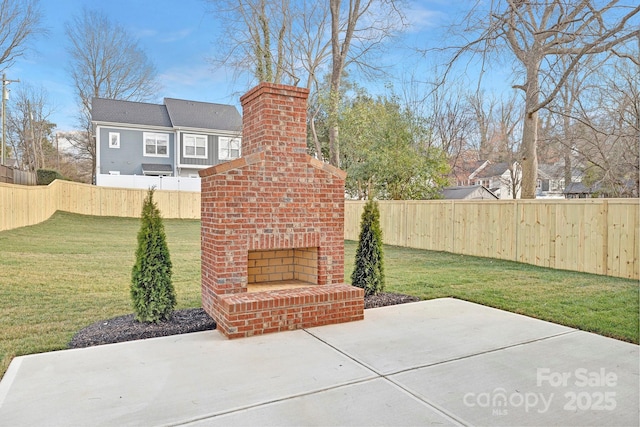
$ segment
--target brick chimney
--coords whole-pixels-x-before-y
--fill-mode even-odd
[[[362,319],[364,306],[362,289],[344,285],[344,186],[345,172],[306,155],[306,105],[308,90],[290,86],[262,83],[241,97],[243,112],[242,157],[201,171],[202,281],[203,308],[216,320],[219,331],[231,338]]]
[[[255,87],[240,98],[243,111],[243,139],[242,143],[243,155],[249,155],[259,152],[264,151],[273,156],[292,156],[299,161],[307,161],[301,158],[307,154],[306,139],[306,122],[308,89],[264,83]]]

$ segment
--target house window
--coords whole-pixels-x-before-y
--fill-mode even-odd
[[[109,148],[120,148],[120,133],[114,132],[109,132]]]
[[[168,141],[170,137],[166,134],[152,133],[145,132],[143,135],[144,143],[144,156],[155,157],[169,157],[168,147],[169,145]]]
[[[240,138],[218,137],[218,158],[221,160],[225,160],[234,159],[240,157]]]
[[[207,158],[207,137],[203,135],[199,135],[185,134],[183,137],[183,157],[188,158]]]

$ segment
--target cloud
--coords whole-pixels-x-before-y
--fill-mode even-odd
[[[158,32],[157,30],[153,29],[135,29],[134,32],[134,36],[139,39],[149,38],[153,38],[157,36]]]
[[[162,37],[159,37],[159,41],[165,43],[170,43],[178,41],[185,39],[191,35],[194,30],[190,28],[186,28],[181,30],[170,32],[162,33]]]
[[[165,71],[158,76],[159,80],[163,87],[162,96],[166,97],[208,102],[215,102],[236,105],[240,96],[249,88],[245,78],[234,79],[234,71],[222,67],[214,69],[210,64],[204,64],[200,66],[183,66],[173,67]]]
[[[213,73],[208,65],[193,66],[185,65],[170,68],[159,74],[158,78],[163,86],[168,88],[175,85],[196,87],[204,81],[212,81]]]
[[[440,0],[431,0],[429,1],[415,1],[411,2],[405,11],[409,24],[408,33],[418,33],[424,30],[429,30],[439,26],[447,19],[452,8],[449,0],[444,1]]]
[[[431,29],[441,25],[448,15],[444,12],[430,8],[423,7],[421,4],[414,3],[405,11],[409,22],[409,28],[407,32],[412,33],[417,33],[427,29]]]
[[[154,42],[165,43],[171,43],[183,40],[189,37],[193,32],[193,28],[185,28],[174,31],[160,31],[155,29],[145,28],[134,30],[134,35],[139,39],[153,39]]]

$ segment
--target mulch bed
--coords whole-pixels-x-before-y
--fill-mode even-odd
[[[82,329],[74,336],[68,345],[69,348],[80,348],[143,339],[167,336],[215,329],[216,324],[201,307],[174,311],[170,320],[159,323],[143,323],[136,321],[133,314],[121,316],[97,322]],[[374,296],[365,297],[365,309],[380,307],[419,301],[419,298],[401,294],[391,293],[380,293]]]

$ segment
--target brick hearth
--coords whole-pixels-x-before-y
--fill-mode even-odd
[[[243,118],[242,157],[201,171],[202,277],[202,307],[216,320],[218,330],[228,337],[233,338],[363,319],[364,307],[363,290],[344,283],[344,172],[306,155],[306,103],[308,91],[302,88],[263,83],[242,96]]]

